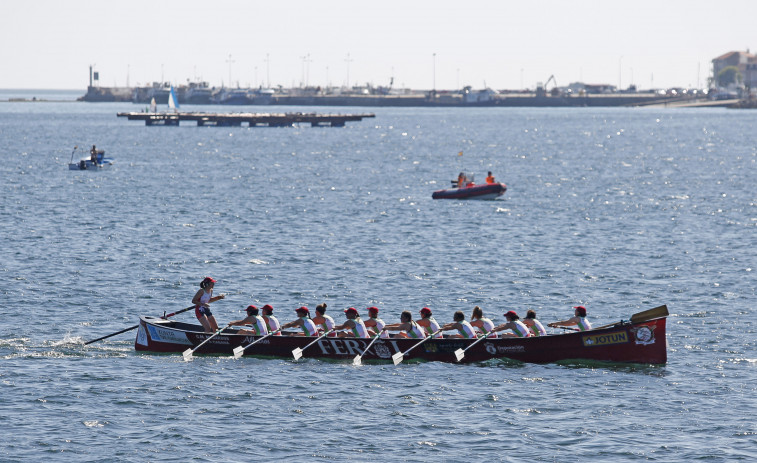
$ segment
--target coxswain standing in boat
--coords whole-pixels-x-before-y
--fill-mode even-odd
[[[367,308],[368,313],[370,318],[364,322],[365,326],[371,331],[374,337],[378,334],[382,338],[389,338],[387,331],[382,331],[386,324],[382,319],[378,317],[379,309],[373,306]]]
[[[495,178],[492,174],[492,173],[493,172],[489,171],[487,176],[485,180],[487,184],[492,184],[496,183]]]
[[[343,311],[348,319],[342,325],[336,326],[333,329],[340,331],[339,336],[340,337],[370,338],[371,337],[370,333],[364,323],[361,319],[356,308],[351,307]],[[350,330],[348,331],[341,331],[343,330]]]
[[[96,166],[98,163],[98,153],[95,145],[92,145],[92,147],[90,151],[91,157],[90,159],[92,163],[94,163]]]
[[[495,326],[492,320],[483,316],[483,311],[479,306],[475,306],[472,313],[470,323],[473,327],[478,329],[482,334],[489,333],[487,337],[492,338],[496,338],[499,336],[497,334],[492,332]]]
[[[224,294],[217,296],[213,296],[213,290],[216,280],[210,277],[205,277],[200,284],[200,289],[192,299],[192,303],[195,304],[195,315],[204,328],[205,332],[212,333],[218,330],[218,325],[212,313],[209,308],[209,304],[218,300],[226,298]]]
[[[476,331],[469,322],[465,321],[465,317],[462,311],[456,311],[453,316],[454,322],[445,325],[440,329],[443,331],[447,331],[457,329],[460,334],[453,334],[448,337],[453,338],[477,339]]]
[[[509,311],[503,315],[505,315],[507,322],[494,328],[493,332],[497,332],[512,328],[513,333],[506,333],[501,336],[504,337],[529,337],[531,333],[528,327],[524,323],[520,321],[519,317],[515,311]]]
[[[273,308],[270,304],[266,304],[261,308],[262,312],[262,317],[266,325],[266,327],[269,333],[277,332],[274,334],[277,336],[281,336],[281,332],[276,330],[280,330],[281,326],[277,318],[273,314]]]
[[[330,316],[325,314],[327,306],[325,302],[318,305],[315,310],[317,315],[312,319],[321,334],[333,329],[335,325],[334,319]],[[337,334],[332,332],[327,336],[331,337],[335,337]]]
[[[440,327],[439,323],[433,318],[431,309],[427,307],[423,307],[420,311],[421,319],[416,323],[424,329],[426,336],[429,336],[439,331]],[[439,333],[435,335],[434,334],[434,338],[443,338],[443,334]]]
[[[385,325],[382,331],[400,331],[393,337],[404,338],[424,339],[426,335],[423,329],[417,323],[412,320],[412,316],[410,312],[406,310],[401,313],[401,323]]]
[[[587,312],[585,306],[574,306],[573,308],[575,309],[574,314],[575,316],[567,320],[549,323],[548,326],[553,327],[562,327],[577,326],[579,331],[584,331],[591,330],[591,324],[586,318]]]
[[[238,326],[251,325],[253,331],[242,329],[238,331],[238,334],[259,336],[269,334],[265,322],[259,314],[259,310],[255,305],[250,305],[245,309],[248,316],[243,319],[230,322],[229,325],[232,326],[236,325]]]
[[[523,322],[530,330],[532,336],[543,336],[547,334],[545,329],[538,319],[536,318],[536,314],[534,310],[528,310],[525,318]]]
[[[296,309],[296,313],[299,318],[291,322],[285,324],[281,327],[282,331],[288,328],[299,327],[302,329],[302,333],[295,333],[295,335],[302,336],[317,336],[318,332],[317,328],[310,316],[309,309],[304,306]]]

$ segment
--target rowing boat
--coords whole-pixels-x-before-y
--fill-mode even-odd
[[[418,340],[398,338],[380,339],[366,350],[371,339],[323,337],[309,347],[316,337],[298,336],[270,336],[244,351],[244,356],[290,358],[293,350],[307,348],[302,356],[314,358],[351,361],[358,354],[365,361],[390,362],[393,355],[411,350],[405,356],[405,360],[453,362],[457,361],[455,351],[468,348],[462,362],[478,362],[496,359],[507,359],[532,363],[548,363],[564,361],[595,361],[648,364],[664,364],[667,360],[666,331],[667,307],[661,306],[664,311],[658,318],[632,317],[630,321],[623,321],[593,330],[524,338],[494,338],[472,345],[476,340],[447,337],[429,340],[416,349],[412,349]],[[200,345],[214,333],[204,333],[200,325],[141,315],[134,348],[138,351],[161,353],[180,353]],[[248,345],[261,337],[241,334],[238,329],[224,328],[222,332],[196,350],[194,355],[232,355],[235,348]]]

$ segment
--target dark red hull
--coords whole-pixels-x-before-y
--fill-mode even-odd
[[[527,338],[503,338],[481,341],[466,352],[462,362],[477,362],[495,359],[509,359],[533,363],[581,360],[649,364],[663,364],[667,362],[666,329],[666,318],[660,318],[639,323],[618,324],[612,327],[584,332],[569,332],[564,334]],[[144,316],[140,320],[135,346],[135,350],[164,353],[180,353],[200,344],[211,335],[201,332],[201,326]],[[378,360],[390,361],[393,354],[406,351],[419,341],[412,339],[389,339],[376,341],[368,352],[362,352],[371,340],[365,339],[325,337],[304,351],[303,357],[339,360],[351,360],[360,353],[364,361]],[[465,339],[445,338],[428,340],[405,356],[406,361],[417,360],[451,362],[457,361],[454,352],[458,349],[464,349],[475,341]],[[316,338],[299,336],[270,336],[248,349],[244,355],[292,358],[292,349],[303,348]],[[236,330],[226,330],[198,349],[194,354],[232,355],[235,347],[249,345],[256,337],[236,334]]]
[[[463,188],[458,188],[439,190],[433,192],[432,199],[477,199],[479,200],[494,199],[504,194],[507,188],[505,184],[501,183],[495,183],[493,184],[485,184],[470,186]]]

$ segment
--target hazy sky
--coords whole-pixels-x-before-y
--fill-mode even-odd
[[[387,86],[393,76],[395,87],[454,89],[466,85],[503,89],[530,88],[554,75],[558,86],[577,81],[639,87],[704,86],[711,71],[711,59],[730,51],[757,48],[757,0],[631,0],[623,1],[561,0],[501,0],[497,1],[405,0],[360,1],[298,0],[235,1],[225,0],[0,0],[0,88],[84,89],[88,83],[88,65],[96,65],[102,86],[136,85],[163,80],[178,84],[199,78],[217,86],[231,82],[244,86],[271,85],[298,86],[304,81],[312,85],[370,84]]]

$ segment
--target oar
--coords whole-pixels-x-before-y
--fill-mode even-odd
[[[580,331],[579,329],[566,326],[553,326],[553,328],[558,328],[566,330],[575,331]]]
[[[248,348],[268,337],[277,333],[281,330],[278,329],[254,341],[243,347],[239,346],[233,349],[233,357],[236,359],[240,358]]]
[[[361,365],[361,361],[362,355],[363,355],[368,351],[375,341],[379,339],[380,337],[380,333],[376,335],[376,336],[367,346],[365,349],[362,354],[358,354],[353,360],[353,365],[357,366]]]
[[[303,351],[317,342],[321,339],[329,334],[335,330],[332,329],[327,331],[316,339],[301,349],[299,348],[295,348],[292,352],[295,361],[302,357]]]
[[[484,333],[484,336],[478,339],[466,348],[464,349],[458,349],[455,351],[455,355],[458,362],[462,360],[464,357],[464,353],[469,349],[474,346],[481,341],[487,338],[490,333],[491,335],[491,332],[486,332],[488,333]]]
[[[403,352],[392,355],[392,359],[395,365],[397,365],[403,361],[405,354],[406,356],[409,352],[425,342],[430,339],[437,334],[443,330],[440,329],[430,335],[417,343],[410,348]]]
[[[194,348],[190,348],[183,352],[183,357],[185,361],[190,361],[193,357],[193,352],[199,349],[203,345],[219,334],[225,329],[231,326],[231,323],[225,327],[218,330],[212,335],[206,339],[204,341]]]
[[[107,338],[129,331],[135,329],[139,327],[138,324],[131,327],[125,329],[105,336],[89,341],[85,342],[84,345],[87,345]],[[195,304],[191,306],[176,312],[164,316],[161,318],[165,319],[192,309],[195,308]]]
[[[669,315],[669,313],[666,304],[661,306],[657,307],[640,312],[632,315],[630,319],[631,323],[637,323],[654,319],[659,318],[665,317]],[[611,327],[617,324],[619,322],[615,322],[610,324],[601,326],[593,329],[601,329]]]

